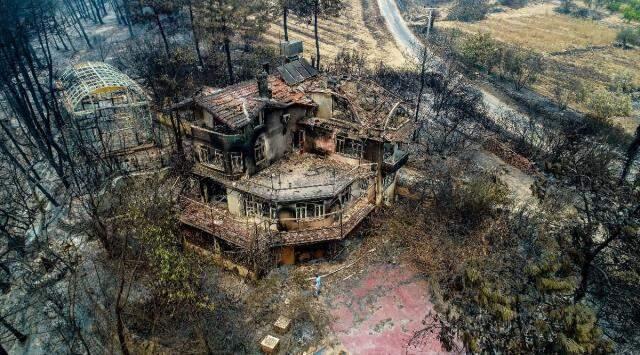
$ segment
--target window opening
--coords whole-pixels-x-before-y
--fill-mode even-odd
[[[302,219],[306,219],[307,217],[307,211],[306,204],[299,204],[297,205],[296,206],[296,219],[300,220]]]
[[[265,148],[265,140],[264,136],[260,136],[256,141],[254,148],[255,158],[256,165],[261,163],[266,159]]]
[[[362,158],[363,147],[362,142],[358,140],[354,140],[346,137],[338,135],[336,138],[336,152],[340,153],[347,156],[355,158]]]
[[[242,172],[243,170],[243,162],[242,153],[240,152],[231,152],[230,154],[231,160],[232,172],[235,173]]]
[[[197,148],[197,152],[199,161],[204,164],[209,163],[209,152],[207,147],[202,145],[199,145]]]

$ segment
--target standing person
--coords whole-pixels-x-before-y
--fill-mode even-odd
[[[320,293],[321,281],[321,277],[316,272],[315,277],[314,297],[318,297]]]

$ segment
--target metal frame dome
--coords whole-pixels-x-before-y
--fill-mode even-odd
[[[61,80],[64,91],[64,99],[69,111],[76,115],[82,115],[93,111],[79,109],[78,105],[87,97],[102,94],[106,94],[117,91],[127,91],[134,94],[138,97],[130,101],[128,105],[147,104],[147,97],[143,89],[134,81],[128,76],[109,64],[102,62],[84,62],[75,65],[65,70],[61,76]]]

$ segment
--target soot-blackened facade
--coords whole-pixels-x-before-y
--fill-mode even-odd
[[[276,74],[260,73],[255,81],[248,81],[221,89],[204,88],[192,98],[174,106],[175,112],[191,123],[190,145],[194,162],[195,193],[182,199],[181,221],[190,235],[196,235],[200,245],[217,251],[228,249],[255,250],[257,244],[263,246],[262,252],[274,253],[281,263],[292,263],[303,254],[297,251],[315,245],[343,239],[378,205],[392,202],[395,196],[396,172],[408,159],[403,146],[413,130],[406,103],[372,82],[361,80],[332,80],[318,73],[301,59],[279,67]]]

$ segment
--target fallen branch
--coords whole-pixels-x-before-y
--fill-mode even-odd
[[[363,258],[368,253],[370,253],[376,250],[377,249],[373,248],[369,250],[365,253],[365,254],[361,256],[353,262],[345,266],[343,266],[333,271],[323,275],[320,275],[321,278],[324,278],[338,272],[351,266],[355,264]],[[316,277],[311,277],[306,280],[314,280],[315,278]]]
[[[346,277],[342,279],[344,280],[342,281],[345,281],[349,279],[350,278],[356,274],[354,273],[351,274]]]

